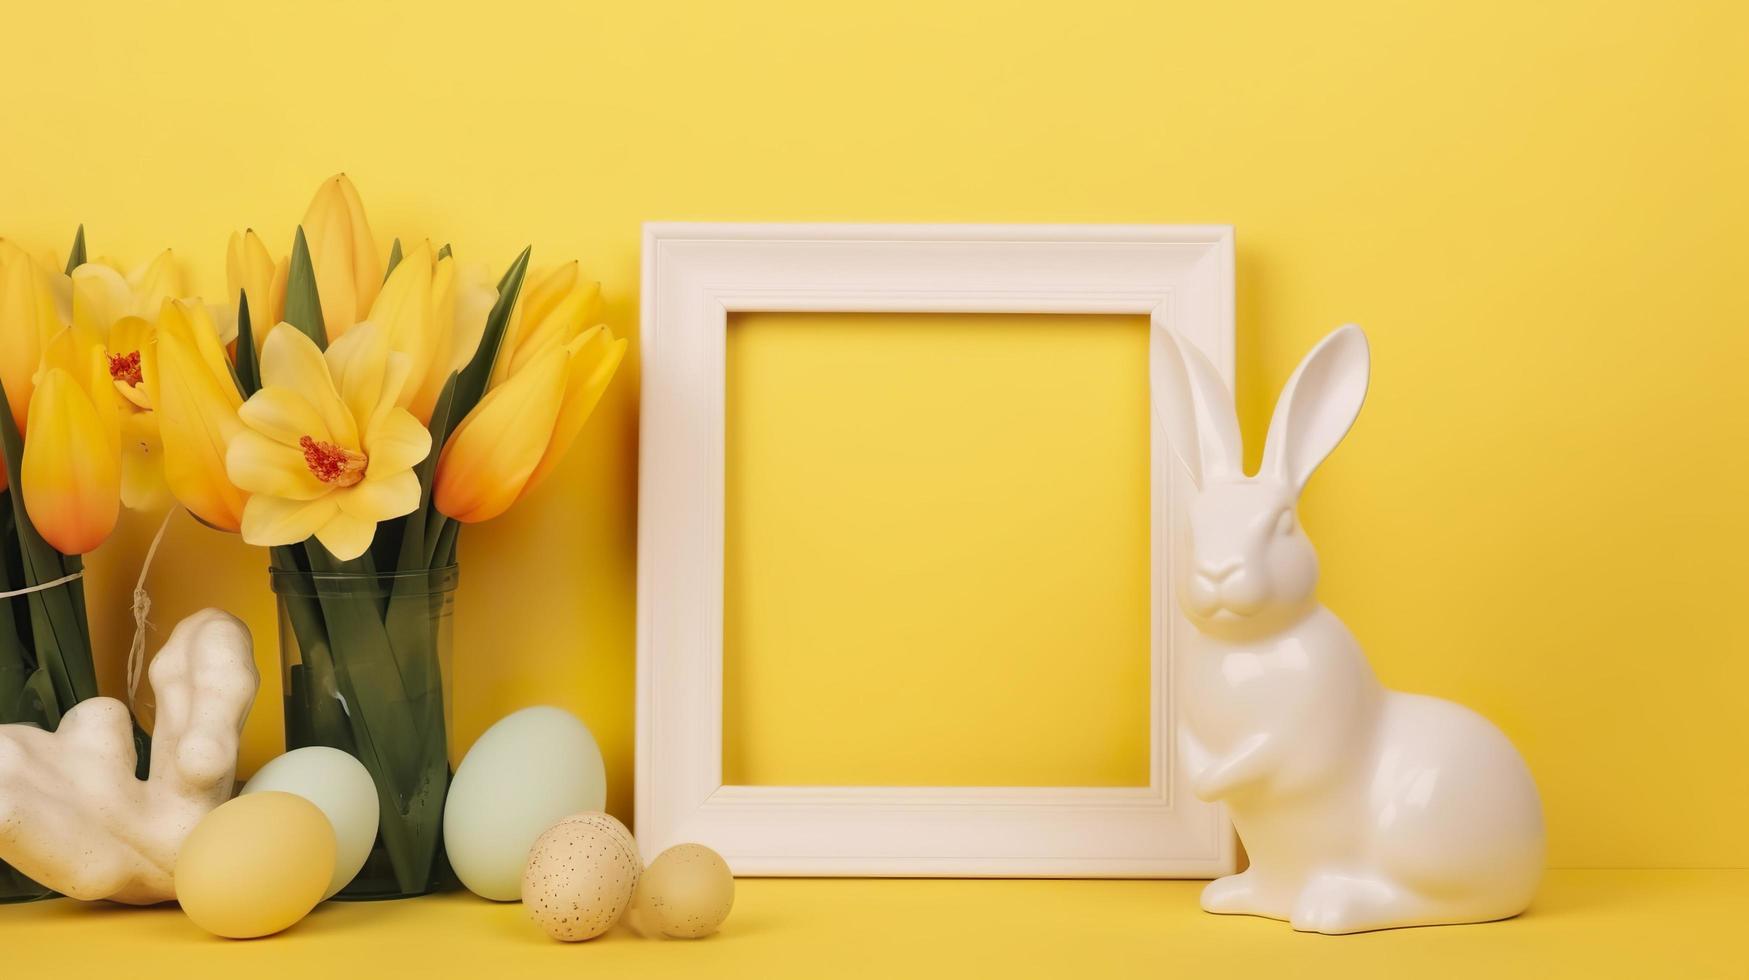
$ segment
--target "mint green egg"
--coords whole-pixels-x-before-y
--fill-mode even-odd
[[[579,719],[560,708],[543,706],[524,709],[502,718],[479,737],[456,770],[446,802],[443,831],[450,863],[462,883],[477,895],[496,901],[519,901],[523,873],[530,849],[543,832],[560,820],[578,812],[604,810],[606,794],[604,762],[591,732]]]

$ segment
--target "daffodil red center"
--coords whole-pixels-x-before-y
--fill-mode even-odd
[[[140,351],[135,350],[122,355],[108,355],[109,371],[113,380],[120,381],[131,387],[137,387],[143,380]]]
[[[365,454],[305,435],[299,441],[307,467],[321,481],[341,488],[353,486],[363,479],[369,461]]]

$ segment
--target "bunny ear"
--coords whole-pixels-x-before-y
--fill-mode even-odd
[[[1200,491],[1206,478],[1237,475],[1241,472],[1240,437],[1233,401],[1213,364],[1197,349],[1163,326],[1152,331],[1150,358],[1152,403],[1167,432],[1172,452]]]
[[[1311,474],[1337,446],[1359,414],[1368,386],[1370,367],[1369,347],[1362,329],[1350,323],[1329,334],[1306,356],[1286,385],[1278,401],[1266,441],[1262,467],[1300,491]]]

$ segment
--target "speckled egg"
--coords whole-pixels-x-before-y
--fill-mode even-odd
[[[585,812],[562,819],[540,835],[529,852],[521,884],[521,898],[530,917],[553,938],[569,943],[595,938],[610,929],[627,909],[643,868],[632,836],[620,821],[602,812]]]
[[[321,809],[301,796],[271,790],[239,797],[214,809],[199,822],[183,844],[174,869],[175,894],[183,910],[197,925],[219,936],[236,939],[254,938],[278,932],[298,922],[322,899],[335,867],[337,846],[333,827]]]
[[[639,881],[633,899],[629,922],[638,931],[646,935],[657,933],[673,938],[690,939],[703,937],[716,931],[728,917],[734,900],[734,880],[728,865],[720,855],[704,845],[688,843],[668,848],[652,862]]]
[[[621,821],[604,812],[592,811],[572,815],[561,822],[593,827],[610,834],[620,841],[628,853],[635,855],[639,853],[634,837]]]

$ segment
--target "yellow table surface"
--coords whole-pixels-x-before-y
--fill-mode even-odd
[[[560,945],[539,934],[517,905],[495,905],[460,894],[386,903],[328,903],[287,933],[264,940],[234,943],[207,936],[172,907],[137,909],[59,901],[0,908],[0,975],[11,977],[299,977],[314,980],[420,977],[900,977],[941,976],[1182,977],[1544,977],[1749,978],[1749,871],[1551,871],[1531,913],[1509,922],[1331,937],[1296,934],[1281,922],[1205,915],[1196,908],[1197,882],[893,880],[741,880],[734,914],[722,933],[697,942],[643,940],[621,928],[589,944]]]

